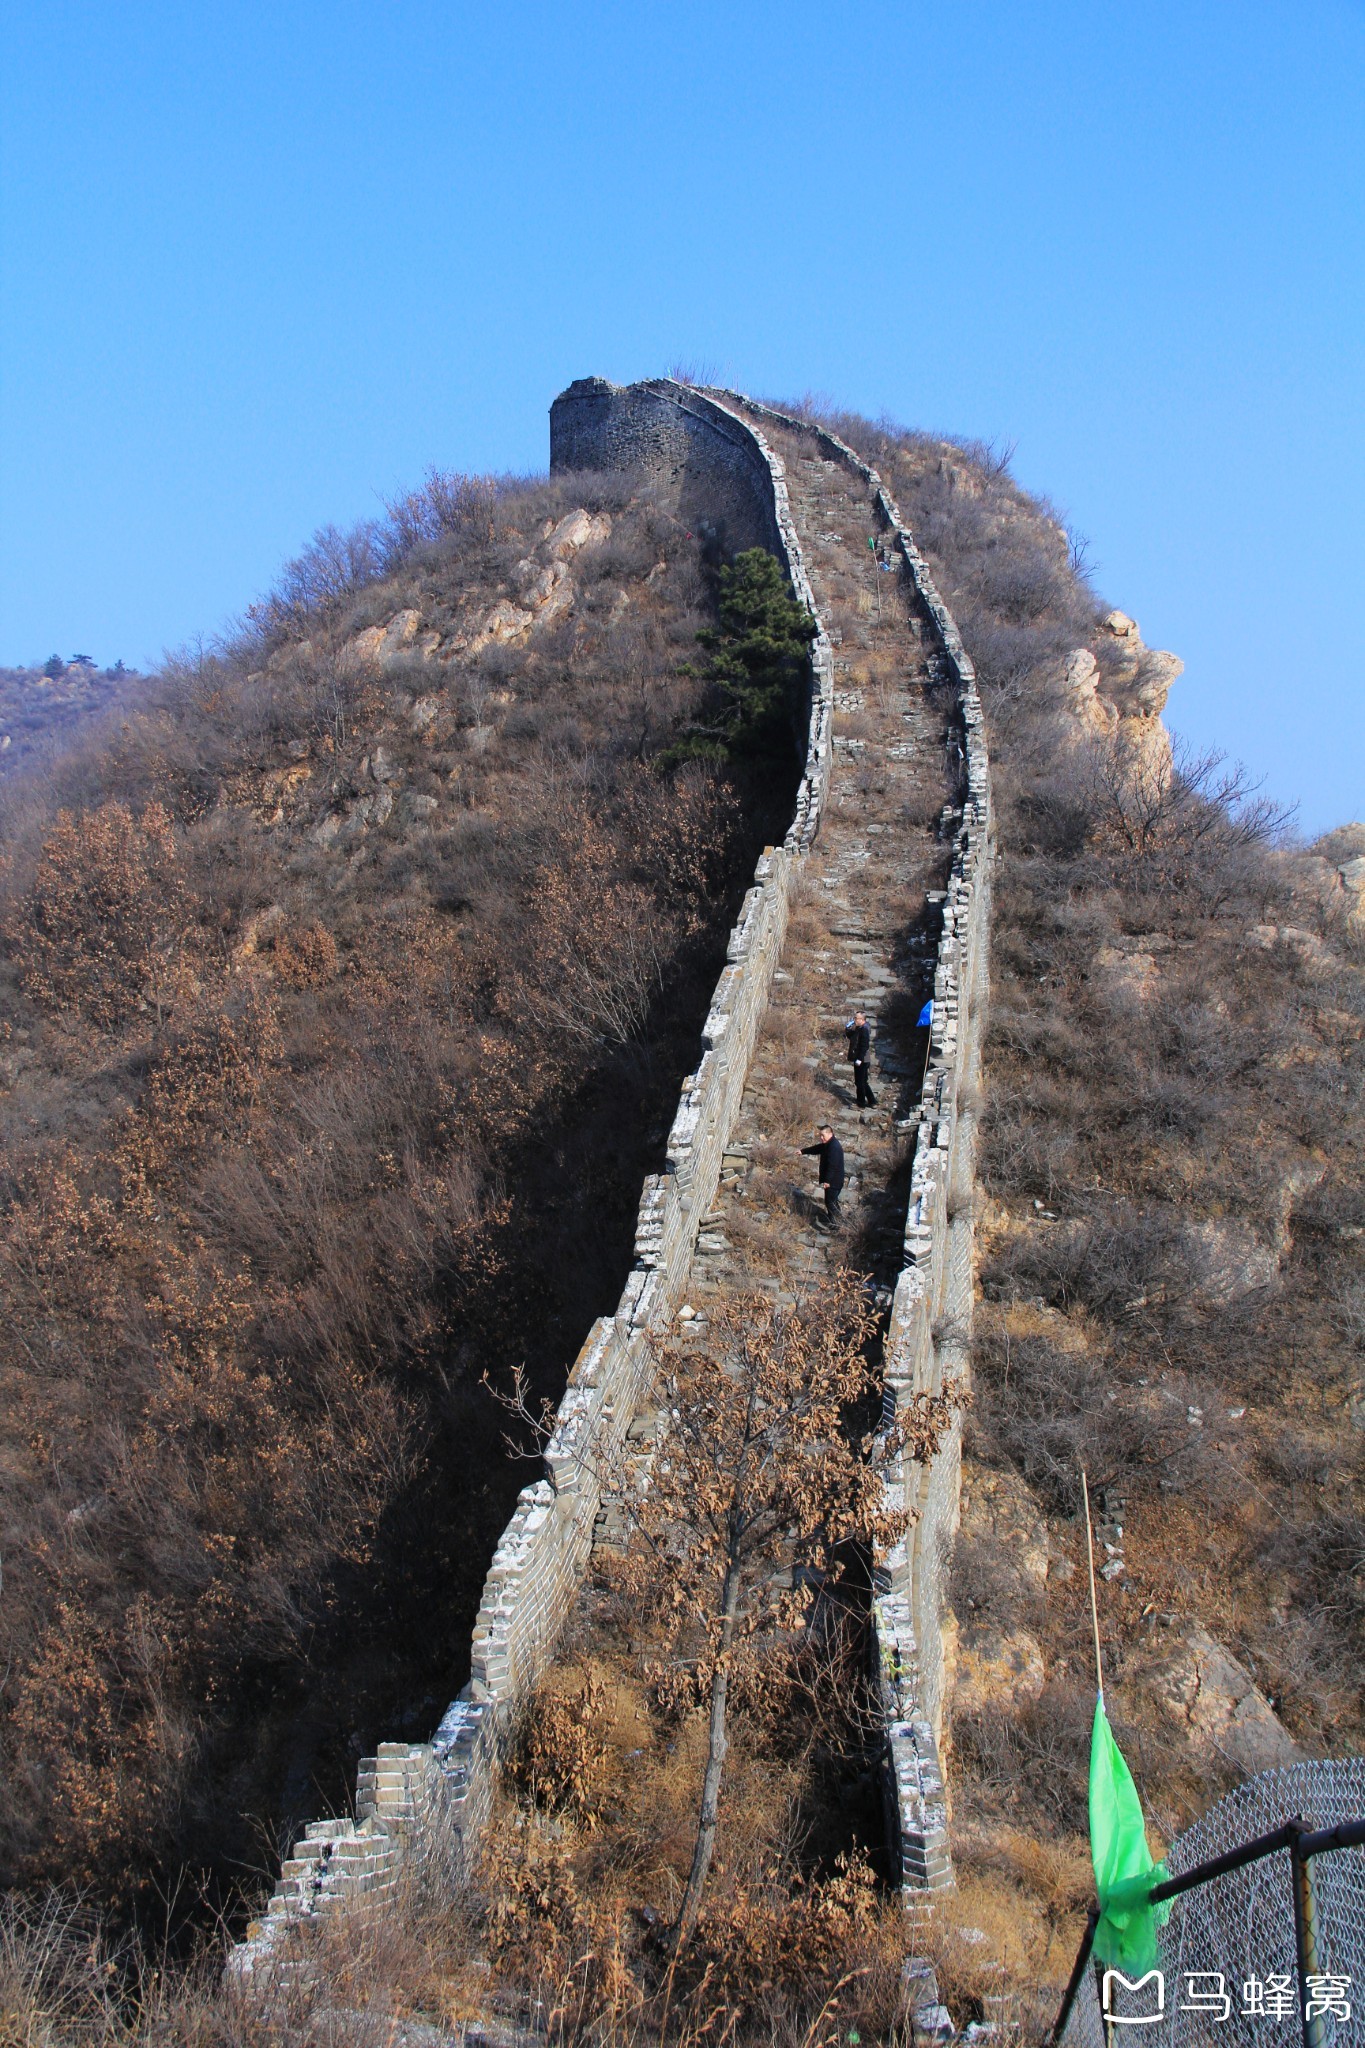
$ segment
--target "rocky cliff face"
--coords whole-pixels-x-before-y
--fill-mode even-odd
[[[1116,742],[1135,767],[1149,771],[1170,770],[1171,740],[1161,716],[1172,686],[1184,669],[1183,661],[1173,653],[1146,648],[1136,621],[1115,609],[1100,622],[1092,645],[1076,649],[1067,657],[1063,672],[1063,698],[1084,736],[1091,741]]]
[[[1329,905],[1345,918],[1349,927],[1356,933],[1365,934],[1365,823],[1352,822],[1322,837],[1311,849],[1312,872]]]

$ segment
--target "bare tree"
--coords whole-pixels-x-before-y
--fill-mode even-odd
[[[762,1294],[737,1294],[721,1302],[699,1344],[661,1340],[655,1349],[660,1387],[670,1420],[646,1486],[628,1506],[632,1528],[625,1569],[675,1657],[690,1663],[709,1696],[709,1735],[692,1864],[672,1937],[680,1949],[692,1935],[713,1856],[725,1759],[730,1685],[738,1664],[808,1618],[845,1545],[894,1542],[911,1518],[892,1502],[885,1485],[889,1462],[901,1450],[929,1459],[954,1406],[951,1396],[923,1397],[889,1430],[880,1429],[879,1386],[869,1354],[877,1323],[860,1276],[845,1272],[819,1285],[803,1303],[787,1307]]]

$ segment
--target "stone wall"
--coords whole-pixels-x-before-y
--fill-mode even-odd
[[[634,1263],[615,1313],[595,1322],[573,1366],[545,1458],[546,1476],[524,1490],[493,1556],[473,1634],[471,1679],[427,1744],[385,1744],[360,1766],[355,1820],[311,1823],[289,1857],[265,1915],[233,1953],[232,1968],[246,1978],[299,1968],[310,1924],[331,1907],[392,1891],[402,1860],[435,1854],[458,1863],[478,1837],[490,1809],[498,1757],[522,1706],[546,1669],[585,1574],[606,1476],[649,1371],[649,1332],[671,1320],[680,1304],[701,1221],[715,1198],[724,1148],[739,1106],[802,859],[818,832],[829,769],[833,681],[833,652],[822,625],[811,648],[812,687],[806,763],[785,842],[764,851],[742,905],[702,1033],[699,1065],[684,1081],[662,1174],[646,1179],[639,1210]],[[797,597],[817,613],[789,508],[784,471],[763,437],[720,401],[667,382],[624,390],[584,379],[553,410],[557,468],[570,448],[574,467],[646,466],[657,458],[663,488],[702,495],[713,486],[728,508],[732,540],[770,545],[784,563]],[[744,476],[756,502],[763,485],[763,516],[742,530]],[[576,409],[585,390],[591,401],[586,417]]]
[[[829,777],[834,664],[791,516],[783,466],[753,419],[765,417],[810,435],[871,482],[880,517],[899,554],[910,608],[938,644],[958,689],[965,786],[938,948],[931,1043],[916,1143],[904,1252],[886,1347],[887,1419],[919,1390],[937,1391],[964,1377],[972,1306],[972,1184],[980,1042],[987,990],[990,806],[984,731],[972,667],[924,562],[878,476],[835,436],[729,393],[708,394],[664,380],[622,388],[591,378],[572,385],[551,408],[552,468],[641,468],[689,514],[719,506],[732,545],[767,544],[785,564],[795,593],[818,620],[806,765],[786,840],[759,859],[705,1023],[697,1069],[684,1082],[662,1173],[645,1180],[632,1265],[617,1311],[594,1324],[573,1366],[545,1458],[545,1476],[524,1490],[491,1562],[474,1631],[470,1681],[427,1744],[385,1744],[360,1767],[355,1820],[312,1823],[286,1863],[266,1914],[233,1955],[242,1976],[295,1967],[311,1921],[332,1905],[391,1892],[402,1860],[434,1855],[458,1863],[477,1839],[491,1807],[497,1760],[518,1713],[547,1668],[586,1571],[607,1474],[647,1381],[650,1331],[667,1325],[681,1303],[701,1221],[711,1207],[782,945],[801,861],[817,836]],[[938,1760],[944,1689],[942,1629],[945,1554],[956,1524],[960,1443],[956,1431],[927,1469],[906,1463],[893,1489],[919,1511],[907,1539],[875,1563],[874,1642],[887,1730],[888,1818],[907,1892],[950,1883],[944,1788]]]

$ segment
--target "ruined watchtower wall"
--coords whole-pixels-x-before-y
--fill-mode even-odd
[[[669,380],[653,380],[620,387],[598,377],[576,380],[553,403],[550,415],[551,473],[578,470],[642,471],[691,526],[712,531],[731,550],[760,546],[789,559],[787,539],[779,529],[770,458],[752,428],[703,394]]]

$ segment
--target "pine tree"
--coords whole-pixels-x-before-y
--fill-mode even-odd
[[[704,676],[710,690],[703,714],[661,758],[666,767],[690,760],[751,761],[779,756],[801,735],[809,677],[809,647],[818,630],[812,617],[792,595],[780,562],[762,547],[744,551],[720,573],[719,626],[697,635],[710,657]]]

